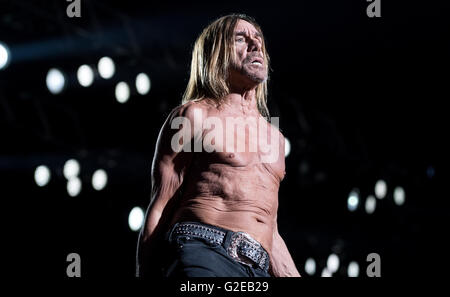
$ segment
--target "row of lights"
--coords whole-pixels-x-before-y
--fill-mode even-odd
[[[375,185],[374,191],[375,195],[369,195],[365,202],[365,210],[368,214],[372,214],[375,210],[377,202],[376,198],[381,200],[385,198],[387,193],[387,183],[383,180],[378,180]],[[348,210],[352,212],[356,210],[360,203],[360,195],[358,189],[353,189],[349,194],[347,201],[347,206]],[[400,206],[405,203],[405,190],[400,186],[394,187],[393,196],[395,204]]]
[[[63,169],[63,174],[67,181],[66,189],[69,196],[74,197],[78,195],[81,191],[82,187],[82,183],[79,177],[80,170],[80,166],[78,161],[74,159],[70,159],[65,162]],[[36,183],[39,187],[43,187],[47,185],[51,178],[51,172],[49,168],[45,165],[40,165],[36,167],[34,174],[34,179]],[[106,186],[108,178],[106,171],[102,169],[97,169],[92,176],[91,184],[93,188],[98,191],[103,190]]]
[[[53,94],[58,94],[62,92],[66,85],[66,81],[64,73],[60,69],[52,68],[48,72],[46,78],[46,84],[49,91]],[[84,64],[79,67],[77,71],[77,80],[82,87],[88,87],[93,84],[95,75],[94,70],[91,66]],[[98,62],[97,67],[99,75],[104,79],[109,79],[113,77],[115,73],[115,62],[109,57],[102,57]],[[148,75],[144,73],[139,73],[136,77],[135,82],[135,86],[138,93],[145,96],[150,90],[151,86],[151,81]],[[121,81],[116,84],[115,89],[115,95],[116,99],[119,103],[123,103],[127,102],[130,96],[130,88],[127,82]]]
[[[330,277],[338,271],[340,263],[339,257],[335,254],[330,254],[327,259],[327,263],[325,268],[321,272],[321,277]],[[317,265],[315,260],[310,257],[305,261],[304,270],[308,275],[313,276],[316,272]],[[351,261],[347,267],[347,277],[358,277],[360,270],[358,263],[355,261]]]
[[[63,174],[67,181],[67,191],[70,197],[78,196],[81,191],[82,183],[79,177],[80,167],[78,160],[70,159],[65,162],[63,169]],[[58,94],[62,92],[66,85],[66,81],[65,76],[62,71],[56,68],[53,68],[48,71],[46,78],[46,84],[49,91],[53,94]],[[112,78],[115,72],[115,65],[113,60],[108,57],[102,57],[99,61],[97,66],[99,75],[104,79],[108,79]],[[88,65],[81,65],[77,71],[77,80],[82,87],[89,87],[94,82],[94,70]],[[35,183],[40,187],[45,187],[51,181],[51,171],[47,165],[40,165],[35,168],[34,175]],[[144,218],[144,213],[141,207],[134,207],[129,214],[128,221],[130,229],[137,232],[142,226]],[[95,190],[99,191],[105,188],[107,183],[108,177],[104,169],[97,169],[92,176],[92,186]],[[137,92],[142,95],[146,94],[150,91],[151,85],[150,78],[144,73],[138,73],[135,83]],[[119,82],[115,88],[115,95],[118,102],[124,103],[129,100],[130,92],[130,88],[126,82]],[[0,42],[0,70],[4,69],[9,65],[10,59],[10,53],[9,49],[4,43]]]
[[[79,176],[80,170],[80,166],[78,161],[74,159],[70,159],[65,162],[63,169],[63,174],[67,181],[67,191],[70,197],[75,197],[81,192],[82,184]],[[133,231],[139,231],[143,224],[144,218],[144,210],[140,207],[136,206],[129,212],[128,221],[129,228]],[[40,187],[44,187],[50,182],[51,176],[51,170],[45,165],[40,165],[35,168],[34,177],[36,184]],[[97,169],[92,176],[92,186],[95,190],[100,191],[106,187],[108,177],[106,172],[102,169]]]
[[[67,186],[67,191],[69,195],[73,197],[78,195],[81,190],[81,181],[78,176],[80,169],[79,163],[73,159],[69,159],[64,166],[63,173],[68,181]],[[58,94],[62,92],[65,87],[66,83],[65,77],[62,71],[56,68],[52,68],[47,72],[46,83],[47,87],[52,94]],[[85,64],[79,67],[77,71],[77,80],[82,87],[89,87],[94,82],[94,71],[90,66]],[[109,79],[113,77],[115,72],[115,65],[113,60],[108,57],[104,57],[99,60],[97,68],[99,75],[104,79]],[[128,218],[128,223],[131,230],[136,231],[140,230],[144,219],[144,213],[141,207],[134,207],[130,212]],[[151,85],[151,81],[147,74],[143,73],[139,73],[136,77],[135,84],[137,92],[142,95],[146,95],[150,91]],[[127,102],[130,96],[130,86],[124,81],[117,83],[115,90],[115,95],[116,99],[119,103],[123,103]],[[49,168],[44,165],[36,167],[35,174],[35,180],[38,186],[45,186],[49,182],[51,174]],[[95,171],[92,177],[92,185],[95,190],[101,190],[106,186],[107,180],[107,173],[102,169]]]

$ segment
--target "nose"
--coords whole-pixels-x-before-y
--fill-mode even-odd
[[[249,43],[248,50],[251,51],[260,51],[262,46],[260,41],[256,38],[250,38]]]

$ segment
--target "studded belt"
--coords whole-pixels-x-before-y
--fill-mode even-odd
[[[190,222],[188,223],[177,223],[173,229],[172,234],[176,236],[184,235],[196,238],[202,238],[212,243],[219,244],[224,246],[229,256],[239,263],[251,266],[256,266],[267,272],[269,267],[269,255],[257,240],[254,239],[248,234],[244,232],[235,232],[215,227],[210,225],[206,225],[199,223],[194,223]],[[231,234],[229,242],[228,241],[225,247],[225,240],[227,233]]]

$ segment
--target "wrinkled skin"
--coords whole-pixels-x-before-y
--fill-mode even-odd
[[[218,226],[229,230],[246,232],[262,244],[271,257],[270,273],[274,276],[300,276],[283,240],[279,234],[277,226],[278,191],[285,174],[284,145],[284,138],[277,129],[264,120],[263,125],[273,141],[267,147],[259,141],[258,135],[249,134],[250,125],[244,130],[230,132],[246,144],[244,152],[237,151],[236,147],[230,147],[226,138],[226,117],[247,119],[253,118],[257,124],[261,116],[257,108],[255,93],[255,87],[267,78],[267,67],[262,60],[261,37],[253,25],[243,20],[239,20],[235,29],[235,57],[230,72],[231,93],[223,99],[224,104],[218,105],[210,99],[187,103],[174,109],[163,126],[159,135],[152,168],[152,201],[147,212],[146,221],[139,240],[138,260],[142,266],[152,258],[151,254],[161,237],[175,222],[186,221],[196,221]],[[178,131],[170,128],[171,121],[178,116],[186,117],[192,124],[195,120],[204,123],[209,117],[215,117],[223,123],[224,131],[217,133],[211,128],[204,128],[199,131],[192,131],[190,142],[197,137],[203,139],[205,135],[214,136],[214,152],[175,152],[170,141]],[[269,164],[261,161],[267,149],[278,152],[277,158]],[[256,143],[257,151],[250,151],[250,145]],[[252,63],[258,58],[261,64]]]

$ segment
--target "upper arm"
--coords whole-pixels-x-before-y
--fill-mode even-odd
[[[143,239],[146,240],[160,227],[164,229],[163,227],[174,208],[174,203],[170,203],[176,195],[182,184],[185,175],[193,158],[193,151],[186,148],[193,145],[194,140],[201,136],[201,129],[194,129],[194,121],[200,122],[200,128],[204,115],[203,110],[196,103],[187,103],[173,109],[167,118],[160,131],[157,141],[151,171],[151,180],[152,186],[151,191],[150,204],[147,210],[145,223],[142,232]],[[183,149],[176,145],[177,141],[181,144]]]
[[[152,208],[158,211],[162,212],[167,203],[174,195],[182,183],[187,170],[192,160],[193,154],[187,147],[193,147],[193,143],[197,136],[197,131],[194,130],[194,121],[200,121],[203,119],[198,117],[200,109],[194,105],[189,103],[184,105],[176,107],[169,115],[160,131],[157,142],[154,157],[152,162],[151,177],[152,183],[151,200]]]

